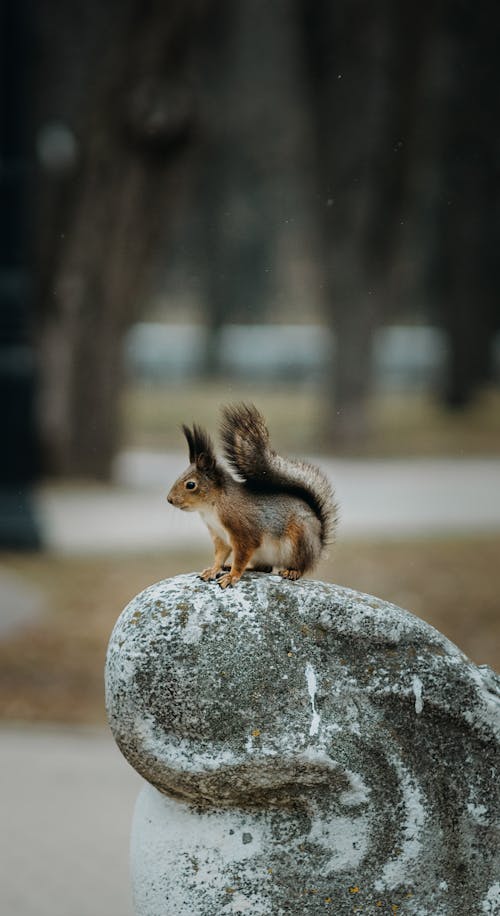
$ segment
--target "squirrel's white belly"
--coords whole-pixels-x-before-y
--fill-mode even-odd
[[[285,567],[289,566],[293,560],[293,545],[289,538],[274,539],[270,537],[264,537],[260,546],[252,556],[251,565],[263,565]]]
[[[198,511],[207,527],[212,531],[226,543],[230,543],[229,533],[221,523],[218,514],[214,508],[207,508],[201,509]]]

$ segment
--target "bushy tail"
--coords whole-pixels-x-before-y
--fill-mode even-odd
[[[221,435],[225,457],[229,464],[246,483],[248,487],[256,492],[283,492],[304,500],[319,518],[321,525],[321,540],[324,545],[333,540],[337,518],[337,509],[332,486],[321,470],[314,465],[298,460],[281,457],[270,447],[269,434],[264,418],[254,405],[240,404],[223,407]]]

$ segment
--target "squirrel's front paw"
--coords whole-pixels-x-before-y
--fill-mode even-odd
[[[228,571],[218,578],[218,583],[220,587],[224,589],[228,587],[236,584],[239,580],[240,576],[235,575]]]
[[[205,581],[210,581],[216,579],[222,570],[221,571],[221,567],[213,566],[215,567],[209,567],[204,570],[199,574],[199,578]]]

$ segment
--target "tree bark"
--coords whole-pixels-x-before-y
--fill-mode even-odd
[[[412,24],[407,9],[404,16],[396,0],[384,0],[375,6],[361,8],[348,2],[332,4],[322,0],[314,4],[305,4],[305,27],[313,108],[316,116],[316,140],[318,152],[319,196],[325,241],[324,259],[326,296],[325,311],[336,337],[327,403],[331,406],[327,424],[330,443],[355,444],[368,433],[368,397],[372,389],[372,334],[385,315],[391,256],[396,249],[407,188],[409,161],[406,145],[416,99],[419,68],[425,32],[426,14],[419,6]]]
[[[139,314],[144,285],[175,207],[184,167],[175,155],[190,135],[193,117],[192,98],[186,70],[196,29],[197,3],[178,0],[166,7],[158,0],[130,2],[106,7],[105,34],[96,60],[87,46],[87,59],[81,64],[88,92],[76,118],[75,130],[80,137],[77,168],[74,175],[60,177],[52,194],[52,205],[59,199],[59,210],[53,214],[52,245],[44,253],[49,269],[42,272],[40,295],[40,363],[42,383],[39,402],[39,414],[46,459],[46,469],[55,473],[106,479],[110,475],[112,459],[119,442],[119,405],[123,379],[122,352],[124,332]],[[92,3],[90,32],[104,12]],[[62,34],[53,39],[59,55]],[[58,62],[64,75],[64,61]]]
[[[500,218],[495,196],[498,192],[498,122],[500,115],[500,94],[498,89],[497,36],[482,5],[475,7],[460,7],[451,23],[448,19],[440,25],[450,47],[447,92],[443,99],[442,121],[444,126],[440,175],[443,191],[437,210],[438,233],[434,280],[437,288],[436,310],[438,319],[448,334],[450,356],[446,380],[441,395],[445,405],[454,409],[467,407],[492,375],[492,346],[494,334],[500,327],[500,313],[498,307],[498,252],[500,240]],[[491,22],[497,13],[491,4]]]

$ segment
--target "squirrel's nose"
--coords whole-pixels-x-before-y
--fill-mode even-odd
[[[173,499],[169,493],[167,496],[167,501],[171,504],[173,505],[174,503]]]

